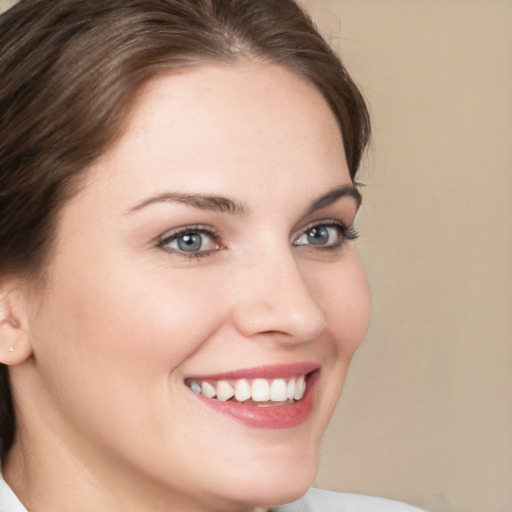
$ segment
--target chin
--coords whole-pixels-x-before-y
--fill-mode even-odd
[[[318,469],[320,443],[328,418],[314,415],[303,424],[291,429],[267,431],[261,431],[249,441],[246,439],[237,446],[231,446],[229,455],[225,454],[224,460],[232,470],[224,471],[225,467],[216,475],[224,474],[221,485],[225,489],[217,489],[233,496],[234,500],[257,506],[274,506],[295,501],[305,494],[313,485]]]
[[[257,506],[274,506],[295,501],[305,494],[313,484],[318,468],[318,449],[305,449],[303,445],[293,452],[289,450],[280,450],[279,456],[274,457],[262,454],[265,460],[253,461],[253,464],[246,464],[244,469],[236,468],[236,474],[230,478],[225,491],[229,493],[235,491],[237,496],[233,496],[234,500]]]
[[[259,498],[256,504],[263,506],[275,506],[295,501],[304,495],[313,484],[317,470],[317,464],[314,464],[314,469],[299,470],[295,469],[282,476],[277,480],[265,482],[259,493]]]
[[[233,496],[233,502],[242,503],[254,506],[272,507],[295,501],[304,495],[310,488],[313,484],[316,474],[316,470],[311,473],[300,471],[282,475],[278,480],[274,480],[265,476],[257,482],[248,485],[246,481],[244,488],[237,488],[237,496]]]

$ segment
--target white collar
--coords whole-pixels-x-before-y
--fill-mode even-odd
[[[22,504],[9,486],[5,481],[2,476],[0,471],[0,512],[28,512],[26,508]]]

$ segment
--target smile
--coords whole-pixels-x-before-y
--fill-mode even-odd
[[[266,379],[262,378],[229,380],[206,380],[200,381],[193,379],[188,379],[184,382],[192,391],[211,399],[215,399],[222,402],[232,400],[242,403],[252,403],[257,406],[265,406],[290,404],[302,399],[306,391],[307,383],[307,375],[301,375],[297,377]]]
[[[184,382],[199,402],[219,413],[251,427],[267,429],[285,429],[299,426],[309,418],[313,410],[320,373],[320,364],[306,362],[296,364],[259,367],[220,374],[188,377]]]

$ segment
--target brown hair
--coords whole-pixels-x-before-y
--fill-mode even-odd
[[[158,74],[211,61],[234,62],[242,57],[280,64],[294,71],[315,85],[327,100],[340,125],[350,172],[353,180],[370,134],[369,117],[363,98],[340,61],[316,30],[311,20],[293,0],[48,0],[22,0],[0,17],[0,276],[10,274],[39,275],[50,252],[57,215],[65,201],[75,193],[85,170],[120,137],[129,108],[143,84]],[[0,433],[1,451],[4,455],[13,443],[15,420],[6,366],[0,364]]]

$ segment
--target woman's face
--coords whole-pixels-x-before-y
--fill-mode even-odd
[[[316,471],[319,442],[338,398],[350,360],[367,331],[370,309],[368,287],[355,249],[349,239],[359,202],[348,171],[338,125],[326,102],[314,87],[285,68],[245,62],[234,66],[211,65],[160,78],[147,86],[137,103],[124,137],[89,172],[84,188],[62,209],[55,250],[50,261],[46,293],[29,303],[30,338],[35,356],[25,363],[31,373],[29,398],[20,397],[25,425],[33,425],[63,472],[86,470],[96,492],[108,492],[112,499],[174,504],[175,509],[196,510],[234,506],[277,503],[295,499],[311,485]]]

